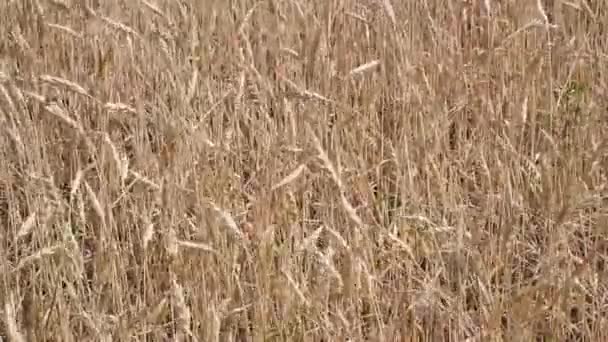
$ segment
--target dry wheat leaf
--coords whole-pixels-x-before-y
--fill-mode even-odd
[[[275,190],[286,185],[291,183],[297,179],[302,173],[303,171],[307,169],[306,165],[302,164],[279,182],[273,186],[272,185],[272,190]]]
[[[364,73],[365,72],[373,69],[377,67],[381,64],[379,60],[374,60],[372,61],[364,64],[357,67],[350,71],[350,75],[353,76]]]
[[[396,25],[396,19],[394,9],[390,1],[391,0],[383,0],[383,4],[387,14],[389,17],[393,25]]]

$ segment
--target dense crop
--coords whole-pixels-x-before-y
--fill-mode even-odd
[[[106,0],[5,0],[0,3],[0,300],[0,337],[15,341],[507,341],[608,341],[608,153],[608,75],[607,6],[603,1],[317,0],[216,1]]]

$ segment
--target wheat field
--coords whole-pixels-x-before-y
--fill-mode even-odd
[[[0,341],[608,341],[608,39],[608,6],[604,1],[470,0],[399,1],[395,0],[204,0],[4,0],[0,8]]]

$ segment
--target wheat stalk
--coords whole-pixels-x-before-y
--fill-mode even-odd
[[[7,331],[11,341],[20,342],[25,342],[26,340],[20,331],[15,317],[15,311],[14,296],[11,294],[5,302],[4,307],[5,322],[7,326]]]

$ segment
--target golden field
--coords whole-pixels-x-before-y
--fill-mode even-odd
[[[154,0],[4,0],[0,5],[0,323],[0,340],[23,341],[608,341],[608,73],[607,6],[603,1],[319,0],[214,1]]]

